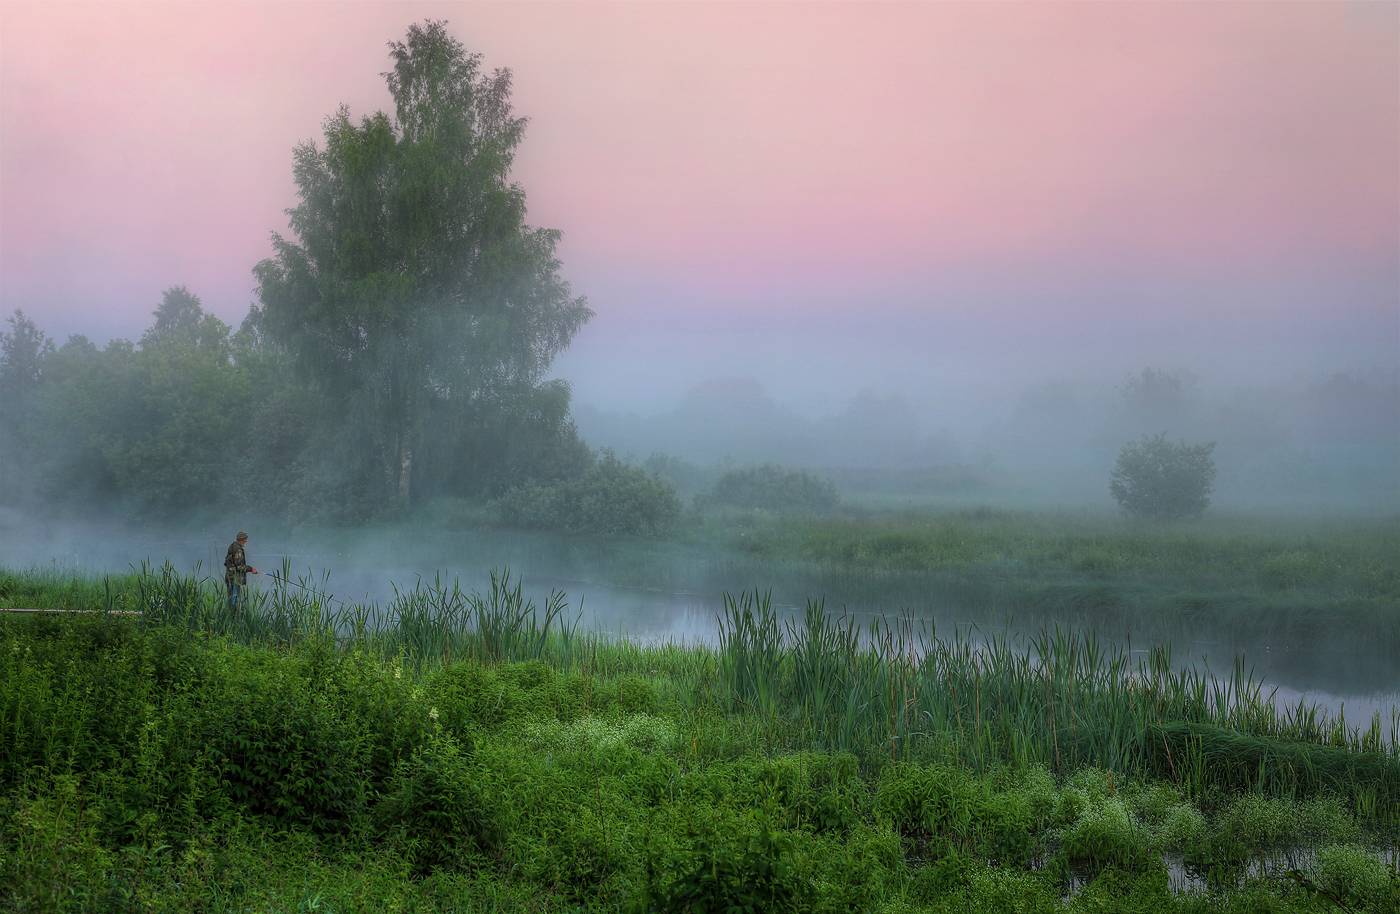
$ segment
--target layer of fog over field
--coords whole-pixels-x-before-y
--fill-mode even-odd
[[[835,361],[827,371],[784,352],[739,373],[686,382],[685,372],[703,372],[703,359],[672,360],[672,376],[656,353],[634,353],[631,375],[618,354],[583,348],[555,366],[575,386],[574,416],[583,439],[669,478],[687,504],[729,468],[768,462],[810,469],[833,480],[848,510],[858,512],[1035,510],[1064,513],[1065,521],[1117,513],[1106,484],[1122,444],[1158,431],[1191,443],[1215,441],[1219,475],[1210,515],[1265,515],[1286,524],[1361,515],[1383,520],[1400,512],[1400,371],[1380,368],[1283,366],[1246,375],[1241,365],[1070,365],[1037,376],[987,357],[980,373],[964,364],[964,378],[939,378],[939,366]],[[721,559],[675,544],[414,524],[325,532],[268,524],[230,515],[187,530],[116,520],[57,520],[8,510],[0,513],[4,563],[115,572],[168,559],[180,570],[219,571],[227,543],[239,528],[250,529],[249,560],[265,572],[288,568],[304,582],[346,601],[391,602],[396,589],[436,578],[480,591],[491,568],[510,568],[538,604],[554,589],[564,590],[579,624],[636,638],[714,641],[724,592],[772,588],[775,601],[794,614],[811,598],[861,619],[909,611],[945,637],[956,628],[977,637],[1014,626],[1014,619],[971,618],[960,607],[911,595],[842,587],[793,573],[754,576],[751,567],[726,577]],[[1400,697],[1397,658],[1312,651],[1298,644],[1196,642],[1181,637],[1173,643],[1173,659],[1228,675],[1238,654],[1283,702],[1320,701],[1362,725],[1377,711],[1387,726]],[[1128,648],[1131,631],[1099,631],[1100,637]],[[274,586],[265,574],[252,580],[259,589]]]

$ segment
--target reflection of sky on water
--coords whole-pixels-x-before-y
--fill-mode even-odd
[[[491,568],[508,568],[520,578],[523,595],[540,608],[555,590],[565,593],[568,604],[564,617],[584,631],[598,631],[643,642],[716,643],[724,592],[754,587],[752,566],[729,574],[715,573],[713,557],[665,544],[624,545],[596,538],[485,531],[357,531],[266,539],[249,530],[248,560],[264,574],[249,580],[257,589],[268,590],[286,561],[293,582],[300,580],[346,603],[372,603],[386,609],[398,591],[437,581],[450,590],[455,582],[465,593],[489,591]],[[1344,709],[1348,725],[1366,727],[1377,712],[1386,733],[1391,732],[1400,698],[1400,660],[1362,652],[1286,649],[1269,644],[1179,640],[1170,643],[1173,667],[1195,666],[1228,680],[1238,659],[1281,707],[1314,702],[1335,713]],[[0,560],[12,567],[75,567],[91,573],[124,572],[144,561],[157,566],[167,558],[182,573],[198,566],[203,574],[222,575],[222,559],[234,531],[156,533],[112,523],[35,524],[8,510],[0,513]],[[914,626],[914,635],[950,637],[956,632],[975,643],[996,633],[1018,631],[972,618],[952,605],[905,592],[896,597],[872,587],[845,593],[811,577],[788,574],[772,587],[773,602],[787,619],[801,621],[806,599],[824,594],[828,614],[838,617],[847,611],[862,628],[880,613],[897,620],[900,606],[879,602],[897,600],[929,620]],[[1130,633],[1099,629],[1100,642],[1130,648],[1133,662],[1147,659],[1141,632],[1134,644]]]

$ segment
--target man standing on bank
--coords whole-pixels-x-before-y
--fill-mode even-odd
[[[224,563],[226,568],[226,582],[231,609],[237,609],[239,591],[246,586],[246,577],[247,573],[258,574],[257,569],[246,564],[245,547],[248,537],[247,533],[239,531],[236,540],[229,546]]]

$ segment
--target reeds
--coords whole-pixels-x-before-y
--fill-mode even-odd
[[[721,627],[719,694],[744,707],[787,721],[793,743],[866,755],[886,744],[893,759],[938,758],[983,770],[997,765],[1043,765],[1059,772],[1092,765],[1115,771],[1168,777],[1193,796],[1213,785],[1294,797],[1329,791],[1351,797],[1359,810],[1387,816],[1400,815],[1400,714],[1396,714],[1387,737],[1377,717],[1364,732],[1316,705],[1280,706],[1237,658],[1228,680],[1191,668],[1175,669],[1168,646],[1139,655],[1099,641],[1092,632],[1046,631],[1028,637],[958,631],[941,638],[910,617],[876,619],[859,632],[847,617],[831,618],[818,603],[810,603],[803,623],[779,626],[769,599],[757,594],[727,604]]]
[[[271,589],[251,595],[243,606],[230,606],[221,581],[178,573],[168,563],[104,583],[100,598],[111,608],[143,610],[145,625],[180,626],[197,636],[271,647],[324,638],[420,672],[465,659],[489,665],[539,659],[567,673],[601,679],[636,673],[669,683],[667,695],[708,721],[717,713],[754,728],[774,751],[797,748],[853,753],[870,764],[938,760],[984,771],[1009,764],[1069,771],[1085,766],[1170,778],[1189,796],[1217,787],[1293,797],[1329,791],[1349,798],[1360,815],[1400,818],[1400,715],[1393,711],[1388,734],[1378,718],[1358,728],[1316,704],[1280,705],[1238,657],[1228,678],[1173,664],[1169,646],[1136,653],[1102,641],[1092,632],[1054,627],[1029,636],[955,628],[945,635],[908,614],[859,622],[850,615],[828,613],[822,601],[809,601],[801,618],[784,618],[767,592],[725,596],[717,646],[669,643],[644,645],[580,630],[563,593],[555,591],[539,611],[508,572],[492,573],[489,592],[469,594],[437,577],[396,591],[388,606],[345,603],[331,595],[327,579],[293,578],[286,563]]]

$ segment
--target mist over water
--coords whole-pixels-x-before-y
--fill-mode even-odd
[[[936,594],[880,580],[825,577],[817,572],[765,571],[714,551],[678,544],[499,530],[452,531],[400,526],[265,535],[252,525],[247,550],[249,561],[263,573],[248,580],[255,589],[271,589],[286,560],[294,587],[303,583],[340,602],[389,606],[398,591],[410,590],[419,582],[486,592],[492,571],[508,570],[538,607],[556,590],[568,595],[567,617],[583,628],[646,642],[716,643],[725,594],[768,589],[781,615],[800,622],[807,601],[822,599],[829,613],[848,614],[859,628],[879,619],[895,622],[908,616],[915,636],[960,637],[975,644],[995,636],[1027,637],[1040,630],[988,612],[971,610]],[[1103,622],[1094,631],[1102,644],[1126,651],[1132,663],[1144,662],[1152,646],[1169,645],[1173,667],[1193,667],[1229,681],[1238,662],[1280,707],[1317,703],[1363,729],[1377,713],[1387,735],[1400,702],[1400,659],[1383,651],[1321,649],[1305,642],[1197,640],[1179,630],[1165,638]],[[8,568],[38,567],[100,575],[169,562],[178,570],[221,577],[223,555],[237,530],[211,527],[176,529],[112,520],[56,520],[0,509],[0,551]]]

